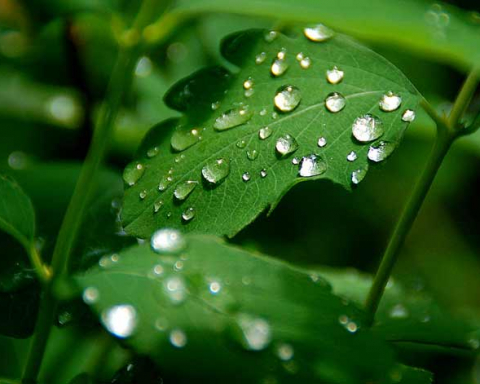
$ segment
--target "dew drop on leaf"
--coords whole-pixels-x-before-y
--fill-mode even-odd
[[[139,194],[139,197],[142,201],[143,200],[145,199],[147,195],[147,191],[146,190],[142,190]]]
[[[162,192],[166,190],[172,182],[173,180],[174,179],[170,176],[163,176],[160,181],[159,183],[158,190]]]
[[[216,110],[220,107],[221,103],[220,101],[216,101],[211,104],[211,109],[215,111]]]
[[[406,109],[402,115],[402,121],[407,122],[412,122],[415,118],[415,113],[413,110],[407,109],[407,111]]]
[[[262,169],[260,172],[260,176],[263,178],[265,178],[267,175],[267,171],[266,169]]]
[[[289,67],[288,63],[284,59],[280,59],[276,58],[272,63],[270,70],[271,74],[277,77],[282,75],[286,72]]]
[[[249,173],[250,172],[246,172],[242,174],[242,179],[245,183],[246,182],[250,181],[251,177]]]
[[[218,294],[221,290],[222,288],[221,284],[217,281],[213,281],[209,283],[209,292],[214,295]]]
[[[153,251],[159,254],[176,254],[183,251],[186,247],[186,242],[182,234],[178,230],[172,229],[159,229],[152,235],[151,240],[151,247]]]
[[[358,185],[365,177],[367,173],[368,169],[368,167],[362,167],[352,172],[351,176],[351,180],[353,184]]]
[[[325,105],[327,109],[328,110],[333,113],[336,113],[340,111],[345,107],[346,101],[344,97],[339,93],[335,92],[328,95],[325,100]]]
[[[84,303],[88,304],[92,304],[96,302],[97,301],[99,297],[99,293],[97,289],[94,287],[87,287],[83,292],[82,298],[83,298]]]
[[[255,149],[251,149],[246,152],[247,156],[248,159],[252,161],[256,160],[259,154],[259,152]]]
[[[174,191],[174,195],[177,200],[182,201],[184,200],[191,194],[198,184],[198,181],[188,180],[177,185],[177,186]]]
[[[297,157],[294,157],[291,162],[293,165],[297,165],[300,164],[301,159]]]
[[[276,94],[274,98],[274,104],[280,111],[285,112],[289,112],[295,109],[299,104],[301,100],[301,92],[296,86],[287,85],[278,89]]]
[[[327,40],[333,37],[334,35],[335,34],[333,30],[322,24],[316,24],[318,25],[308,27],[304,29],[304,35],[310,40],[316,42],[322,42]]]
[[[108,331],[117,337],[122,338],[126,338],[132,335],[135,329],[137,322],[137,316],[136,311],[134,307],[130,305],[117,305],[108,309],[103,312],[101,317],[104,325]]]
[[[169,340],[172,346],[173,346],[177,348],[182,348],[186,346],[187,344],[187,337],[184,331],[183,331],[179,329],[174,329],[170,332],[169,336]]]
[[[201,139],[200,132],[201,134],[201,128],[195,128],[188,130],[178,128],[173,134],[171,140],[171,144],[173,148],[177,151],[182,151],[198,143]]]
[[[245,140],[241,140],[237,142],[236,145],[237,148],[241,149],[245,148],[247,144]]]
[[[253,87],[254,83],[253,79],[250,76],[248,79],[244,81],[243,86],[244,89],[247,90],[251,89]]]
[[[383,95],[380,101],[379,102],[379,106],[382,111],[389,112],[397,110],[400,106],[402,101],[401,97],[397,95],[390,91]]]
[[[301,61],[300,59],[300,64],[301,68],[306,69],[308,69],[311,65],[311,59],[308,57],[304,57]]]
[[[277,139],[276,144],[276,151],[282,156],[286,156],[298,150],[299,146],[295,138],[289,134],[285,134]]]
[[[216,130],[221,131],[236,127],[240,125],[244,124],[250,120],[253,116],[253,112],[246,106],[241,106],[243,107],[235,108],[231,109],[225,112],[215,120],[214,127]]]
[[[278,36],[278,32],[273,30],[269,31],[264,35],[265,42],[271,42],[275,40]]]
[[[381,141],[377,143],[370,146],[368,153],[368,159],[375,162],[380,162],[384,160],[392,154],[396,147],[394,143],[386,141]]]
[[[327,141],[325,137],[319,137],[318,141],[317,142],[318,147],[325,147],[327,145]]]
[[[302,177],[308,177],[317,176],[323,174],[327,170],[327,166],[324,160],[320,156],[312,154],[308,156],[303,157],[300,163],[298,175]]]
[[[187,288],[184,281],[182,277],[178,276],[172,276],[165,280],[164,285],[165,291],[168,297],[172,303],[177,305],[181,304],[185,301],[187,294]]]
[[[393,306],[390,311],[389,314],[391,318],[407,318],[408,316],[408,312],[404,305],[400,304],[396,304],[398,305]]]
[[[264,319],[245,314],[239,314],[236,320],[241,332],[240,339],[241,344],[245,349],[255,351],[260,351],[268,347],[271,341],[271,331],[269,323]]]
[[[276,349],[276,353],[279,359],[283,361],[288,361],[292,359],[294,355],[294,349],[292,345],[285,343],[283,343],[278,345]]]
[[[148,158],[152,158],[158,155],[159,151],[159,148],[157,147],[153,147],[149,149],[146,154]]]
[[[161,208],[163,207],[164,203],[163,199],[160,198],[155,201],[153,206],[154,210],[154,213],[158,213]]]
[[[262,52],[258,54],[257,54],[255,58],[255,62],[258,66],[258,64],[262,64],[265,60],[267,56],[266,53],[267,52]]]
[[[135,185],[138,180],[142,177],[145,171],[145,169],[144,165],[138,162],[134,162],[127,165],[123,173],[123,179],[127,185],[131,186]]]
[[[259,138],[262,140],[264,140],[271,136],[271,135],[273,132],[273,131],[270,127],[266,126],[264,127],[262,127],[259,131]]]
[[[306,57],[304,56],[303,52],[299,52],[296,56],[296,60],[300,62],[301,61]]]
[[[351,151],[347,156],[347,160],[350,162],[352,162],[356,160],[357,158],[357,153],[355,151]]]
[[[343,79],[344,75],[344,71],[340,70],[335,65],[333,68],[326,71],[326,75],[327,81],[331,84],[336,84],[340,83]]]
[[[221,158],[215,160],[209,161],[202,169],[202,175],[204,179],[208,182],[212,184],[219,184],[228,176],[230,172],[230,168],[229,161],[226,159]]]
[[[195,218],[196,213],[195,208],[191,207],[188,207],[187,209],[183,211],[182,215],[182,219],[186,222],[188,222]]]
[[[371,114],[367,114],[357,118],[354,122],[352,126],[352,132],[354,136],[358,141],[363,142],[367,142],[375,140],[382,136],[384,132],[383,125],[382,121],[377,117]]]

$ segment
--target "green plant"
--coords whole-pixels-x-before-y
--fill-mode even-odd
[[[463,195],[467,185],[476,193],[474,168],[480,154],[476,130],[480,127],[478,102],[480,15],[450,5],[411,1],[343,0],[327,3],[309,0],[294,4],[287,0],[246,0],[238,3],[216,0],[108,2],[37,0],[20,4],[7,0],[1,11],[0,62],[0,121],[15,129],[0,150],[8,158],[0,179],[0,223],[3,254],[0,272],[0,354],[0,383],[182,383],[199,382],[322,383],[478,383],[479,314],[478,245],[469,228],[458,224],[442,202],[472,207],[462,220],[476,224],[474,198]],[[442,164],[455,142],[454,159],[437,192],[405,252],[404,244]],[[460,87],[450,78],[466,71],[468,76]],[[404,131],[415,119],[414,127],[403,144]],[[87,155],[82,165],[66,161]],[[460,88],[451,105],[441,104]],[[364,273],[339,268],[354,265]],[[399,260],[395,283],[391,271]],[[398,147],[404,157],[391,156]],[[427,144],[434,141],[427,160]]]

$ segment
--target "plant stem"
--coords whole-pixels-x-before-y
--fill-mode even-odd
[[[476,89],[478,82],[478,71],[474,68],[469,74],[462,86],[462,87],[455,101],[450,114],[448,121],[448,125],[453,129],[457,129],[458,122],[466,110]]]
[[[40,255],[37,250],[34,244],[31,244],[29,247],[28,252],[30,260],[34,268],[41,283],[46,285],[51,280],[52,274],[50,268],[45,264],[43,262]]]

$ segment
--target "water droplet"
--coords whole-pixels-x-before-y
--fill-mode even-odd
[[[336,113],[340,111],[344,108],[346,103],[346,99],[340,93],[334,92],[335,93],[330,93],[325,100],[325,105],[327,109],[331,112]]]
[[[352,183],[356,185],[358,185],[365,177],[367,173],[368,169],[367,167],[362,167],[352,172],[351,177]]]
[[[248,159],[252,161],[256,160],[259,154],[259,152],[255,149],[251,149],[246,152],[247,156]]]
[[[216,130],[221,131],[229,129],[244,124],[250,120],[253,116],[253,112],[246,106],[241,106],[243,107],[235,108],[231,109],[225,112],[215,120],[214,127]]]
[[[264,107],[259,113],[261,116],[265,116],[267,113],[267,111]]]
[[[276,142],[276,149],[278,153],[282,156],[286,156],[296,151],[299,147],[299,146],[295,138],[288,134],[287,134],[278,138]]]
[[[83,296],[82,294],[83,301],[87,304],[91,304],[95,303],[98,299],[99,298],[99,294],[98,289],[97,289],[94,287],[87,287],[83,292]]]
[[[293,165],[297,165],[300,164],[301,159],[298,157],[294,157],[291,162]]]
[[[341,325],[345,325],[348,324],[349,320],[348,316],[344,315],[341,315],[339,318],[339,322]]]
[[[390,317],[393,318],[404,318],[408,317],[408,312],[406,308],[401,304],[398,304],[391,308],[391,309],[389,313]]]
[[[174,191],[174,195],[176,199],[182,201],[184,200],[191,194],[198,184],[198,181],[188,180],[177,185],[177,186]]]
[[[324,160],[319,156],[313,154],[308,156],[303,157],[301,161],[298,174],[302,177],[308,177],[317,176],[323,174],[327,170],[327,166]]]
[[[172,345],[173,346],[177,348],[182,348],[186,346],[187,342],[187,338],[186,333],[179,329],[174,329],[170,332],[169,339],[169,340]]]
[[[143,164],[136,162],[127,165],[123,173],[123,179],[127,185],[131,186],[135,185],[138,180],[142,177],[145,171],[145,168]]]
[[[278,113],[276,112],[272,112],[272,119],[274,119],[274,120],[278,118]]]
[[[165,202],[161,199],[157,199],[154,203],[153,207],[154,209],[154,213],[156,213],[163,207],[164,203]]]
[[[327,40],[333,37],[335,33],[334,32],[333,30],[322,24],[317,24],[317,25],[305,28],[304,31],[304,35],[310,40],[316,42],[322,42]]]
[[[394,111],[400,107],[402,101],[401,97],[397,95],[390,91],[383,95],[380,101],[379,102],[380,109],[386,112],[389,112]]]
[[[182,270],[184,266],[184,262],[181,260],[179,260],[175,262],[174,267],[173,267],[176,272],[177,270],[177,272]]]
[[[311,65],[311,59],[308,57],[304,57],[300,62],[300,64],[301,68],[306,69],[308,69]]]
[[[284,60],[286,57],[286,52],[287,54],[286,48],[282,48],[277,54],[277,58],[281,60]]]
[[[352,126],[352,132],[354,136],[358,141],[363,142],[367,142],[375,140],[382,136],[384,132],[383,125],[382,121],[377,117],[371,114],[367,114],[357,118],[354,122]]]
[[[243,172],[242,179],[244,182],[248,182],[251,178],[250,174],[248,173],[250,172],[245,172],[244,174]]]
[[[356,333],[358,329],[358,327],[356,323],[352,321],[350,321],[346,326],[347,331],[349,331],[351,333]]]
[[[192,220],[195,216],[196,212],[194,207],[189,207],[184,211],[183,211],[182,215],[182,219],[187,222]]]
[[[171,229],[161,229],[153,233],[151,240],[151,247],[154,252],[161,254],[176,254],[182,251],[186,248],[186,242],[184,238],[181,233],[177,230]]]
[[[155,276],[159,276],[163,275],[164,271],[164,269],[162,265],[158,264],[154,266],[153,271],[153,272]]]
[[[273,75],[277,77],[282,75],[286,72],[289,67],[288,63],[284,59],[280,59],[276,58],[272,63],[270,70],[272,75]]]
[[[264,35],[265,42],[271,42],[275,40],[278,36],[278,32],[273,30],[269,31]]]
[[[317,142],[318,147],[325,147],[327,145],[327,141],[325,137],[320,137]]]
[[[172,182],[173,180],[174,179],[170,176],[163,176],[159,183],[158,190],[162,192],[166,190]]]
[[[148,158],[152,158],[158,155],[159,151],[159,147],[153,147],[149,149],[146,154]]]
[[[327,81],[331,84],[336,84],[340,83],[343,79],[344,75],[344,71],[340,70],[335,65],[333,68],[326,71],[326,75]]]
[[[202,169],[202,175],[207,182],[214,184],[219,184],[229,175],[230,169],[229,161],[225,159],[221,158],[208,162]]]
[[[296,60],[300,62],[301,61],[306,57],[304,56],[303,52],[299,52],[296,56]]]
[[[248,79],[244,81],[243,86],[244,89],[247,90],[251,89],[253,87],[254,83],[253,79],[250,76]]]
[[[271,136],[271,135],[273,132],[273,131],[270,127],[266,126],[264,127],[262,127],[259,131],[259,138],[262,140],[264,140]]]
[[[266,56],[266,52],[262,52],[258,54],[257,54],[255,58],[255,62],[258,66],[258,64],[262,64],[265,60],[267,55]]]
[[[276,352],[280,360],[284,361],[288,361],[292,359],[294,355],[294,351],[293,346],[289,345],[291,344],[281,343],[283,344],[278,345]]]
[[[147,77],[151,74],[153,65],[151,61],[148,57],[144,56],[143,55],[138,61],[135,68],[135,76],[145,78],[143,77]]]
[[[251,88],[246,90],[245,90],[244,95],[246,98],[247,96],[247,98],[252,96],[255,92],[253,88]]]
[[[355,151],[351,151],[347,156],[347,160],[350,162],[352,162],[356,160],[357,158],[357,153]]]
[[[368,152],[368,159],[375,162],[380,162],[384,160],[389,156],[392,154],[395,149],[396,145],[394,143],[386,141],[381,141],[376,144],[371,145]]]
[[[285,112],[289,112],[295,109],[299,104],[301,100],[301,92],[296,86],[287,85],[278,89],[274,99],[274,104],[280,111]]]
[[[171,302],[176,305],[181,304],[185,301],[187,294],[187,289],[183,279],[179,276],[170,276],[164,283],[165,291]]]
[[[267,176],[267,171],[266,169],[262,169],[260,172],[261,177],[264,178]]]
[[[209,292],[214,295],[218,294],[221,290],[222,288],[221,284],[217,281],[211,281],[209,285]]]
[[[211,108],[212,110],[216,110],[220,107],[221,103],[220,101],[216,101],[211,104]]]
[[[163,332],[164,331],[168,328],[168,320],[162,317],[155,320],[155,328],[159,331]]]
[[[264,349],[270,344],[271,340],[271,333],[270,326],[267,321],[261,318],[256,317],[245,314],[240,314],[237,318],[238,324],[242,333],[242,337],[240,341],[245,349],[255,351],[259,351]]]
[[[198,143],[201,139],[201,128],[195,128],[188,130],[181,128],[177,128],[174,132],[171,139],[171,144],[173,148],[177,151],[182,151]]]
[[[102,322],[109,332],[116,336],[120,338],[126,338],[132,335],[135,329],[137,322],[137,316],[136,311],[134,307],[130,305],[117,305],[110,308],[102,313]]]
[[[147,195],[147,191],[146,190],[142,190],[139,194],[139,197],[142,201],[143,200],[145,199]]]
[[[245,140],[241,140],[236,143],[237,148],[241,149],[245,148],[247,144]]]
[[[415,118],[415,113],[413,110],[407,109],[407,111],[406,109],[402,115],[402,121],[407,122],[412,122]]]

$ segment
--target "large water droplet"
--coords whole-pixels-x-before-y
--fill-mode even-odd
[[[266,126],[264,127],[262,127],[259,131],[259,138],[262,140],[264,140],[271,136],[271,135],[273,132],[273,131],[270,127]]]
[[[329,94],[325,100],[325,105],[327,109],[331,112],[336,113],[340,111],[344,108],[346,103],[346,99],[339,93],[336,92]]]
[[[397,95],[390,91],[386,94],[384,94],[379,102],[380,109],[384,111],[389,112],[394,111],[400,107],[402,99],[399,95]]]
[[[277,77],[282,75],[288,70],[289,66],[285,59],[280,59],[276,58],[272,63],[270,70],[272,75],[276,76]]]
[[[334,32],[333,30],[322,24],[317,24],[317,25],[305,28],[304,31],[304,35],[310,40],[316,42],[322,42],[327,40],[333,37],[335,33]]]
[[[172,276],[164,281],[164,285],[165,291],[168,297],[172,303],[177,305],[181,304],[185,301],[187,294],[187,288],[183,279],[179,276]]]
[[[226,159],[221,158],[208,162],[202,169],[202,175],[206,181],[212,184],[219,184],[228,176],[230,172],[230,168],[229,161]]]
[[[152,235],[151,242],[151,247],[154,252],[161,254],[176,254],[183,251],[186,247],[186,242],[184,238],[181,233],[177,230],[167,228],[158,230]]]
[[[288,112],[294,110],[299,104],[301,100],[301,92],[296,86],[287,85],[278,89],[274,99],[275,106],[282,112]]]
[[[198,184],[198,182],[196,181],[188,180],[181,183],[175,188],[174,195],[176,199],[181,201],[184,200],[191,194]]]
[[[177,151],[182,151],[198,143],[201,139],[201,128],[194,128],[189,130],[182,128],[177,128],[174,132],[171,139],[171,146]]]
[[[347,156],[347,160],[350,162],[352,162],[356,160],[357,158],[357,153],[355,151],[351,151]]]
[[[357,118],[354,122],[352,126],[352,132],[354,136],[358,141],[363,142],[367,142],[375,140],[382,136],[384,132],[383,125],[382,121],[377,117],[371,114],[367,114]]]
[[[137,322],[137,316],[136,311],[134,307],[130,305],[117,305],[105,310],[102,314],[102,322],[109,332],[116,336],[120,338],[126,338],[132,335],[135,329]]]
[[[327,141],[325,137],[320,137],[317,142],[318,147],[325,147],[327,145]]]
[[[280,360],[284,361],[288,361],[292,359],[294,355],[294,350],[292,345],[284,343],[283,343],[279,345],[278,346],[276,352]]]
[[[320,156],[312,154],[308,156],[303,157],[300,163],[298,175],[302,177],[308,177],[317,176],[323,174],[327,170],[327,166],[324,160]]]
[[[370,146],[368,153],[368,158],[372,161],[376,162],[380,162],[386,159],[395,149],[395,144],[391,142],[385,141],[381,141],[376,144]]]
[[[259,351],[265,349],[269,345],[271,341],[271,332],[269,323],[265,320],[261,318],[256,317],[245,314],[240,314],[237,318],[238,324],[242,333],[241,343],[246,350]]]
[[[243,107],[235,108],[231,109],[225,112],[215,120],[214,127],[217,130],[221,131],[229,129],[244,124],[250,120],[253,116],[253,112],[246,106],[241,106]]]
[[[262,52],[258,54],[257,54],[255,58],[255,62],[258,66],[258,64],[262,64],[265,60],[267,56],[266,53],[267,52]]]
[[[296,151],[299,147],[299,146],[295,138],[288,134],[287,134],[278,138],[276,142],[276,149],[278,153],[282,156],[286,156]]]
[[[352,183],[356,185],[358,185],[365,177],[367,173],[368,169],[368,167],[362,167],[352,172],[351,177]]]
[[[132,186],[142,177],[145,171],[145,168],[143,164],[136,162],[127,165],[123,173],[123,179],[127,185]]]
[[[255,149],[251,149],[246,152],[247,156],[248,159],[252,161],[256,160],[259,154],[259,152]]]
[[[415,113],[413,110],[407,109],[407,111],[406,109],[402,115],[402,121],[407,122],[412,122],[415,118]]]
[[[331,84],[336,84],[340,83],[343,79],[344,75],[344,71],[343,71],[339,69],[336,66],[331,69],[326,71],[326,75],[327,81]]]
[[[182,215],[182,219],[187,222],[192,220],[195,216],[196,212],[194,207],[189,207],[184,211],[183,211]]]
[[[169,339],[169,340],[172,345],[173,346],[177,348],[182,348],[186,346],[187,344],[187,338],[186,333],[179,329],[174,329],[170,332]]]

